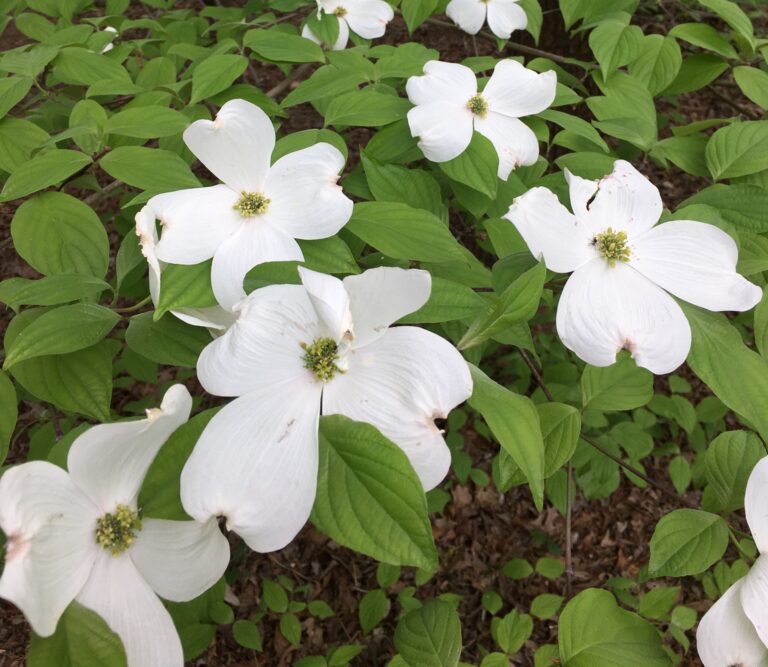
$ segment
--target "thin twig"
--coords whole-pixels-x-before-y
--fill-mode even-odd
[[[572,490],[572,464],[570,459],[567,465],[566,492],[566,536],[565,559],[566,583],[566,599],[570,599],[572,595],[573,563],[572,565]]]

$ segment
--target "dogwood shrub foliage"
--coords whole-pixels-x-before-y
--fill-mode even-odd
[[[259,612],[236,618],[235,587],[246,551],[265,554],[287,547],[308,522],[337,544],[377,561],[377,587],[359,599],[359,626],[350,642],[296,661],[302,667],[374,664],[365,647],[369,633],[391,615],[390,667],[523,664],[604,667],[691,665],[756,667],[768,664],[767,532],[768,304],[763,296],[768,260],[768,51],[764,1],[707,0],[663,4],[644,0],[258,0],[213,3],[166,0],[0,0],[0,156],[4,265],[0,299],[7,306],[0,383],[0,536],[4,549],[0,596],[17,606],[30,625],[29,666],[171,667],[201,657],[221,631],[259,658],[265,615],[276,613],[283,638],[301,647],[304,617],[322,624],[335,610],[286,579],[262,581]],[[487,590],[475,609],[449,591],[430,599],[416,590],[445,564],[431,522],[443,512],[453,486],[525,488],[533,508],[557,517],[563,535],[534,566],[560,590],[520,602]],[[636,575],[589,586],[574,577],[573,560],[589,557],[571,528],[574,512],[610,497],[621,486],[649,495],[655,526]],[[488,619],[489,641],[462,648],[462,624],[480,612]],[[502,575],[523,581],[535,571],[510,542]],[[471,429],[489,456],[473,461],[463,437]],[[390,598],[404,567],[415,568],[414,583]]]

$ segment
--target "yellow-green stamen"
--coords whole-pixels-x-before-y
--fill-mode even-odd
[[[301,346],[305,353],[303,356],[304,367],[312,371],[319,381],[326,382],[332,379],[337,373],[342,372],[335,363],[338,361],[338,347],[336,343],[332,338],[325,337],[315,339],[313,344],[301,343]]]
[[[467,108],[475,115],[483,119],[487,115],[488,109],[488,103],[479,93],[470,99],[467,104]]]
[[[271,200],[261,193],[249,192],[242,191],[240,200],[235,204],[233,208],[240,213],[241,216],[247,218],[266,212]]]
[[[128,549],[134,541],[136,534],[141,528],[141,520],[137,511],[131,510],[128,506],[120,504],[116,508],[114,513],[107,513],[98,519],[95,534],[96,542],[115,557]]]
[[[339,6],[333,11],[334,15],[340,18],[345,16],[348,12],[348,11],[345,7],[341,6]]]
[[[605,258],[611,268],[615,267],[617,261],[622,262],[629,262],[631,250],[627,243],[627,234],[623,231],[615,231],[610,227],[602,233],[596,235],[593,242],[596,248],[603,258]]]

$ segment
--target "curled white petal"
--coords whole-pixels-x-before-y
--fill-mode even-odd
[[[529,23],[525,12],[519,4],[517,0],[491,0],[488,2],[487,17],[488,25],[490,29],[495,35],[501,39],[509,39],[513,31],[525,29]]]
[[[763,644],[768,646],[768,555],[762,553],[755,562],[746,576],[740,582],[741,586],[739,591],[741,604],[743,610]]]
[[[562,205],[554,193],[544,187],[537,187],[516,198],[505,217],[513,223],[527,244],[532,254],[538,259],[542,259],[550,270],[560,273],[572,272],[598,255],[592,244],[593,236],[589,228]]]
[[[416,311],[428,301],[431,291],[431,275],[426,271],[414,269],[402,269],[394,267],[380,267],[365,271],[361,274],[347,277],[343,280],[344,287],[349,296],[350,307],[355,335],[354,347],[359,348],[376,340],[385,334],[389,326],[406,315]]]
[[[366,39],[375,39],[383,36],[387,25],[394,17],[394,11],[391,5],[384,0],[345,0],[343,5],[347,12],[339,23],[346,21],[353,32]]]
[[[48,462],[34,461],[7,470],[0,478],[0,527],[6,535],[6,552],[4,569],[0,581],[0,596],[14,603],[23,613],[35,632],[43,637],[53,634],[61,615],[83,586],[100,550],[95,542],[95,525],[100,512],[76,486],[64,470]]]
[[[462,106],[450,101],[438,101],[427,104],[415,106],[406,114],[412,136],[418,138],[418,145],[425,157],[435,162],[446,162],[458,156],[465,151],[471,142],[473,131],[473,117],[466,105]]]
[[[223,576],[229,561],[229,544],[219,529],[216,519],[212,518],[203,523],[195,521],[175,521],[145,518],[133,544],[127,552],[142,576],[157,594],[165,599],[173,601],[188,601],[202,594]]]
[[[602,258],[592,260],[575,271],[567,281],[559,302],[556,319],[558,333],[564,344],[586,362],[596,366],[613,365],[621,348],[628,349],[638,365],[646,368],[656,374],[670,373],[685,361],[691,345],[691,331],[688,322],[679,306],[667,293],[626,264],[619,262],[612,268]]]
[[[350,309],[349,297],[344,284],[341,280],[329,275],[310,270],[304,267],[298,267],[302,282],[315,309],[323,322],[328,329],[334,341],[338,342],[346,335],[351,338],[353,331],[353,321]]]
[[[160,448],[175,430],[189,418],[193,400],[184,385],[177,384],[168,389],[159,408],[150,410],[146,419],[93,426],[75,440],[68,454],[68,467],[72,481],[95,503],[102,513],[113,512],[118,504],[134,506],[145,475]]]
[[[217,516],[226,516],[228,528],[240,535],[254,551],[267,552],[282,548],[292,540],[308,519],[314,501],[317,479],[318,453],[318,436],[321,384],[306,378],[271,385],[262,390],[249,393],[231,402],[215,415],[202,434],[184,468],[181,477],[181,496],[185,511],[201,522]]]
[[[745,495],[745,511],[748,524],[756,545],[760,553],[768,555],[768,456],[758,462],[753,469],[748,480]]]
[[[446,8],[446,13],[463,31],[473,35],[478,33],[486,20],[487,3],[482,0],[451,0]]]
[[[487,101],[490,110],[503,115],[515,118],[536,114],[548,108],[555,99],[557,79],[555,72],[551,70],[540,73],[530,70],[515,60],[507,59],[498,63],[482,94]]]
[[[631,260],[634,267],[649,279],[679,298],[712,311],[744,311],[753,308],[762,299],[762,290],[736,272],[738,252],[735,242],[729,235],[713,225],[699,222],[677,220],[655,226],[633,242]]]
[[[425,105],[436,101],[453,102],[458,106],[466,106],[467,102],[477,93],[477,83],[475,74],[471,69],[463,65],[432,60],[425,64],[423,70],[424,74],[410,77],[407,82],[406,89],[409,100],[416,105]]]
[[[323,414],[342,414],[354,420],[369,422],[404,450],[427,491],[439,484],[448,472],[451,458],[450,452],[433,420],[446,417],[451,410],[472,395],[472,383],[467,364],[455,348],[446,340],[428,331],[414,327],[394,327],[376,341],[350,353],[348,370],[327,383],[323,393]]]
[[[476,118],[474,122],[475,129],[491,141],[497,153],[499,160],[497,175],[501,180],[506,180],[513,169],[519,166],[526,166],[534,164],[539,156],[539,147],[538,140],[532,130],[519,119],[489,111],[484,118]]]
[[[236,99],[227,102],[221,107],[214,121],[198,120],[192,123],[183,134],[184,141],[192,152],[218,179],[237,192],[260,192],[267,174],[275,141],[275,133],[271,121],[264,111],[246,100]]]

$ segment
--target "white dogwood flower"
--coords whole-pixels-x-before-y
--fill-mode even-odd
[[[446,162],[459,156],[470,145],[474,129],[490,140],[499,156],[498,177],[505,181],[515,166],[535,164],[539,155],[538,141],[533,131],[519,118],[542,112],[551,105],[555,98],[557,81],[555,71],[537,73],[512,60],[502,60],[496,66],[493,73],[482,92],[478,92],[476,76],[470,68],[460,64],[430,61],[425,64],[423,75],[409,77],[406,87],[408,97],[415,107],[408,112],[407,117],[412,136],[417,137],[419,147],[427,158],[435,162]]]
[[[500,39],[509,39],[513,31],[525,29],[528,24],[527,15],[517,0],[451,0],[446,8],[446,13],[461,29],[473,36],[478,33],[487,19],[488,25],[492,32]]]
[[[37,635],[52,636],[63,612],[73,600],[99,614],[124,643],[129,667],[182,667],[183,649],[170,615],[157,596],[176,601],[188,601],[203,593],[225,573],[230,550],[214,519],[205,522],[161,520],[141,517],[136,499],[149,466],[163,443],[189,416],[192,399],[182,384],[169,388],[159,408],[148,411],[147,419],[94,426],[76,439],[68,455],[68,472],[46,461],[33,461],[8,469],[0,478],[0,526],[7,537],[5,568],[0,579],[0,596],[19,606]]]
[[[181,498],[187,513],[201,521],[224,514],[229,528],[239,534],[253,550],[264,552],[282,548],[295,536],[309,516],[315,497],[318,467],[318,424],[320,414],[338,414],[372,424],[405,451],[426,490],[442,481],[450,466],[450,452],[434,421],[471,396],[472,384],[467,364],[450,342],[422,328],[389,325],[421,307],[431,295],[431,277],[427,271],[380,267],[343,280],[300,268],[303,285],[273,285],[258,289],[238,305],[239,317],[226,333],[205,347],[197,363],[198,377],[205,390],[217,396],[238,397],[214,416],[198,441],[181,475]]]
[[[375,39],[383,36],[387,25],[394,17],[394,11],[391,5],[384,0],[317,0],[318,16],[323,12],[336,15],[338,19],[339,35],[331,50],[343,50],[348,43],[350,30],[364,39]],[[302,31],[302,36],[321,45],[321,40],[315,35],[306,23]]]
[[[738,249],[732,237],[713,225],[694,221],[678,220],[656,225],[663,209],[659,190],[626,161],[616,161],[612,174],[593,182],[567,173],[572,213],[567,210],[550,190],[537,186],[515,200],[506,215],[520,233],[534,256],[543,259],[548,269],[560,273],[573,272],[562,291],[556,317],[557,332],[565,345],[592,366],[611,366],[622,348],[629,350],[638,365],[658,374],[671,372],[685,361],[691,346],[691,328],[683,312],[671,295],[711,311],[745,311],[755,306],[762,297],[761,289],[736,272]]]
[[[183,136],[187,146],[206,167],[224,183],[216,186],[190,189],[156,195],[146,205],[161,220],[162,230],[155,252],[159,261],[177,264],[197,264],[212,257],[211,283],[216,299],[228,311],[244,296],[243,280],[248,271],[258,264],[273,261],[303,261],[303,254],[295,239],[319,239],[334,235],[351,217],[353,203],[336,183],[345,160],[339,150],[327,143],[319,143],[283,156],[270,166],[270,160],[275,143],[275,132],[267,115],[258,107],[244,100],[231,100],[222,106],[214,121],[197,120],[186,129]]]
[[[135,227],[142,253],[148,264],[148,278],[151,300],[156,307],[159,303],[160,299],[161,276],[164,264],[157,259],[156,248],[158,237],[156,226],[156,215],[148,205],[142,208],[135,216]],[[172,310],[172,314],[190,325],[207,327],[213,335],[217,335],[235,321],[235,314],[217,305],[207,307],[195,308],[184,308]]]
[[[755,543],[760,554],[747,575],[731,586],[725,593],[706,613],[700,622],[697,631],[697,646],[699,655],[705,667],[768,667],[768,553],[768,457],[760,460],[750,474],[745,495],[745,514]]]

